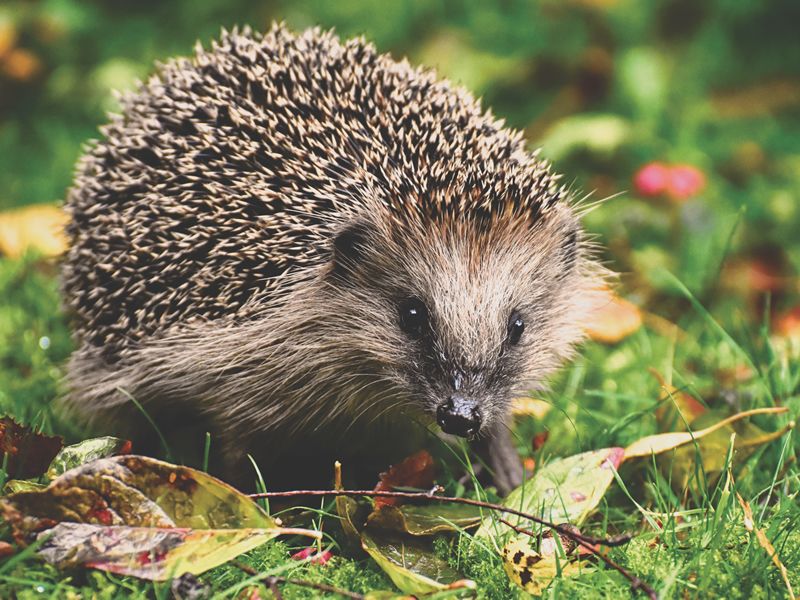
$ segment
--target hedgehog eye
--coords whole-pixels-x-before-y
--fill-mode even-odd
[[[400,325],[403,330],[410,335],[417,337],[421,336],[428,324],[428,312],[424,303],[419,298],[410,298],[402,301],[399,305],[399,315]]]
[[[519,313],[515,311],[511,315],[509,319],[507,337],[508,335],[508,340],[511,345],[517,345],[525,329],[525,325],[524,321]]]

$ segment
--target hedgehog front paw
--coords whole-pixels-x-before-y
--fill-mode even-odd
[[[501,495],[506,495],[515,488],[522,484],[523,478],[523,465],[512,439],[510,431],[505,425],[501,425],[486,437],[476,441],[473,445],[481,459],[486,465],[491,473],[495,487]]]

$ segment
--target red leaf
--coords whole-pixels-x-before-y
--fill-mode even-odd
[[[435,474],[435,465],[432,457],[427,450],[421,450],[410,456],[397,465],[391,466],[387,472],[381,473],[380,480],[373,490],[378,491],[390,491],[398,487],[408,487],[426,489],[432,488]],[[378,509],[382,506],[397,505],[400,499],[377,497],[375,501],[375,508]]]
[[[532,448],[534,452],[542,448],[548,439],[549,435],[549,431],[545,431],[537,434],[533,437],[532,442]]]
[[[306,560],[313,564],[320,565],[324,565],[334,556],[330,550],[326,550],[316,553],[317,548],[314,546],[310,546],[291,555],[291,558],[295,560]]]
[[[10,478],[25,479],[31,479],[43,475],[63,445],[63,439],[58,436],[50,436],[36,432],[29,427],[20,425],[9,417],[3,417],[0,421],[0,464],[7,459],[6,470]]]
[[[7,542],[0,541],[0,559],[5,558],[12,555],[16,553],[16,548],[11,544]]]

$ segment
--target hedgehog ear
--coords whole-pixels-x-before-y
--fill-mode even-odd
[[[355,221],[347,225],[336,233],[333,240],[333,249],[332,256],[334,273],[340,274],[344,274],[349,271],[360,261],[363,256],[368,236],[368,225],[362,221]]]

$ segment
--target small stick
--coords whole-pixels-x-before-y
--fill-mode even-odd
[[[263,578],[276,600],[283,600],[277,585],[278,584],[291,584],[318,590],[318,591],[337,594],[353,600],[364,600],[364,596],[341,588],[321,583],[317,583],[306,580],[289,578],[278,576],[264,575]],[[259,572],[252,567],[238,560],[235,560],[230,563],[250,576],[258,576]]]
[[[624,534],[610,538],[597,538],[574,532],[568,526],[555,524],[534,515],[508,507],[493,503],[470,499],[435,495],[435,492],[441,491],[441,487],[437,486],[428,492],[408,492],[365,490],[297,490],[282,492],[272,492],[249,494],[249,498],[282,498],[302,496],[320,497],[331,496],[340,496],[357,497],[361,496],[388,497],[466,504],[518,516],[532,521],[552,529],[577,541],[580,540],[588,544],[612,547],[624,545],[632,539],[631,534]]]
[[[588,550],[595,556],[601,559],[609,566],[616,570],[631,582],[631,591],[634,592],[640,590],[648,596],[652,600],[658,600],[657,594],[649,585],[603,554],[594,546],[574,537],[573,540]],[[498,516],[499,521],[511,528],[516,532],[537,539],[539,536],[533,531],[517,526]]]
[[[276,577],[270,575],[265,581],[273,596],[274,600],[283,600],[283,597],[278,586],[278,581]]]

